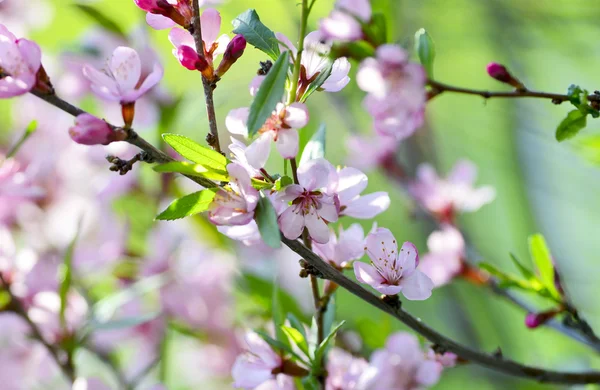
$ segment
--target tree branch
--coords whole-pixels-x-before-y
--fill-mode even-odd
[[[432,88],[428,99],[430,99],[443,93],[444,92],[448,92],[480,96],[486,99],[493,98],[534,98],[549,99],[556,105],[569,100],[569,96],[564,94],[558,94],[525,90],[516,90],[509,92],[496,92],[484,90],[479,90],[457,87],[432,80],[428,80],[426,84]],[[588,101],[593,102],[600,102],[600,95],[596,94],[592,94],[588,96]]]
[[[213,94],[215,87],[215,80],[209,80],[202,74],[202,79],[205,96],[206,108],[210,131],[206,138],[207,143],[215,150],[220,153],[222,152],[220,146]],[[192,0],[192,8],[193,12],[192,25],[192,34],[194,38],[197,53],[201,58],[205,59],[204,44],[202,37],[202,31],[200,13],[199,0]]]
[[[496,355],[483,353],[476,351],[458,343],[442,335],[402,309],[382,300],[345,276],[340,272],[324,261],[297,240],[290,240],[282,236],[282,241],[293,251],[298,254],[311,265],[322,273],[324,278],[334,282],[362,300],[394,317],[445,351],[453,352],[460,358],[505,374],[539,381],[545,383],[570,384],[579,384],[600,383],[600,372],[594,371],[576,373],[547,370],[540,368],[521,364]]]

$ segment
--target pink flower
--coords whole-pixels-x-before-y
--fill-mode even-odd
[[[361,389],[360,384],[360,379],[363,374],[368,368],[368,362],[362,358],[358,358],[353,356],[349,353],[339,348],[332,348],[327,357],[327,378],[325,390],[357,390]]]
[[[391,232],[384,228],[378,228],[375,232],[368,235],[366,241],[366,251],[371,260],[371,265],[360,262],[354,262],[354,269],[356,277],[359,281],[370,285],[378,291],[386,295],[394,295],[400,292],[409,300],[423,300],[430,297],[433,283],[427,276],[417,269],[419,261],[418,251],[412,243],[405,242],[399,252],[397,243]]]
[[[105,71],[100,71],[89,65],[84,66],[83,71],[84,76],[91,81],[91,87],[92,91],[102,98],[109,101],[115,101],[125,104],[134,102],[156,85],[163,78],[163,67],[158,63],[154,64],[152,72],[142,79],[142,66],[140,58],[137,52],[133,49],[121,46],[115,49],[109,62],[108,67]]]
[[[259,199],[259,192],[252,186],[251,179],[244,167],[235,163],[230,163],[227,167],[230,177],[230,182],[227,188],[220,189],[217,193],[214,199],[208,214],[210,221],[217,225],[247,225],[254,217],[254,211]]]
[[[218,77],[222,77],[230,68],[243,54],[245,50],[247,43],[245,38],[240,34],[238,34],[230,41],[224,53],[222,61],[220,63],[216,73]]]
[[[333,197],[324,193],[323,188],[327,186],[332,170],[331,164],[323,159],[313,159],[298,167],[298,176],[299,184],[293,184],[285,187],[283,191],[277,195],[277,200],[288,205],[278,218],[280,228],[286,238],[291,239],[297,239],[306,227],[311,238],[318,243],[324,244],[328,242],[330,238],[327,223],[337,221],[338,215]]]
[[[351,135],[347,140],[346,144],[349,154],[347,160],[348,165],[355,167],[364,171],[368,171],[376,168],[382,165],[392,157],[393,159],[399,143],[395,138],[384,136],[374,134],[370,136]]]
[[[376,351],[371,355],[370,366],[361,379],[366,388],[385,389],[417,390],[432,386],[438,382],[443,368],[442,364],[433,359],[429,359],[426,353],[422,351],[418,340],[415,336],[404,332],[399,332],[390,336],[386,342],[385,348]]]
[[[76,143],[87,145],[96,145],[100,144],[105,145],[117,140],[117,133],[112,130],[106,122],[90,114],[81,114],[75,118],[75,125],[69,129],[69,135]]]
[[[363,33],[361,23],[368,23],[371,18],[371,8],[369,0],[336,0],[335,8],[328,17],[320,21],[320,32],[329,39],[343,41],[353,41],[362,39]]]
[[[22,36],[27,34],[31,30],[37,30],[46,28],[53,18],[54,9],[50,3],[46,0],[30,0],[26,2],[19,0],[0,0],[0,13],[3,24],[13,32],[13,34]]]
[[[331,61],[328,56],[331,49],[331,43],[324,43],[324,37],[320,31],[313,31],[306,36],[305,41],[305,47],[302,54],[301,65],[303,69],[301,73],[298,88],[298,95],[300,102],[304,93],[319,74],[326,70],[331,65]],[[341,90],[349,83],[350,79],[348,75],[350,70],[350,63],[344,56],[335,60],[332,65],[331,74],[320,88],[328,92],[337,92]],[[297,50],[290,40],[283,34],[277,32],[276,37],[281,42],[279,46],[281,51],[291,50],[292,57],[289,59],[296,58]]]
[[[477,168],[472,162],[465,160],[460,160],[444,180],[439,178],[433,167],[428,164],[421,164],[417,169],[415,181],[409,185],[409,190],[415,199],[427,210],[437,215],[443,220],[451,222],[456,212],[474,212],[484,205],[491,202],[495,197],[495,191],[490,185],[478,188],[473,187],[477,174]]]
[[[283,158],[293,158],[297,156],[299,145],[299,136],[297,129],[306,126],[309,120],[309,115],[307,107],[301,103],[293,103],[289,106],[279,103],[272,115],[265,123],[259,131],[259,136],[246,150],[246,157],[250,165],[257,169],[263,168],[270,154],[271,141],[275,141],[277,149]],[[229,132],[247,137],[248,131],[246,123],[248,118],[249,112],[249,108],[241,108],[230,111],[226,119],[226,125]]]
[[[146,18],[148,24],[155,29],[159,30],[169,28],[178,24],[186,28],[191,22],[193,15],[193,13],[190,0],[134,0],[137,6],[143,10],[148,12]]]
[[[231,143],[228,147],[230,151],[233,158],[232,161],[244,167],[250,176],[254,178],[261,178],[263,177],[259,169],[254,168],[248,161],[246,156],[246,152],[247,146],[242,142],[232,137],[231,138]]]
[[[429,249],[429,253],[425,254],[420,263],[421,265],[420,270],[424,273],[433,281],[435,288],[448,283],[457,275],[461,272],[463,264],[463,259],[465,255],[465,243],[461,234],[457,229],[450,225],[443,225],[441,230],[432,232],[428,238],[427,243]]]
[[[14,159],[5,159],[0,154],[0,223],[5,222],[10,222],[16,214],[19,205],[26,202],[30,202],[42,198],[45,194],[45,190],[41,187],[34,184],[31,169],[25,169]]]
[[[27,93],[35,86],[37,79],[37,73],[41,66],[41,51],[38,45],[34,42],[23,38],[18,39],[2,24],[0,24],[0,98],[8,98],[18,96]]]
[[[263,388],[276,389],[281,388],[273,385],[277,382],[275,371],[281,368],[283,362],[281,356],[271,348],[267,342],[262,339],[259,335],[250,331],[245,334],[245,340],[248,347],[248,351],[238,357],[232,369],[232,374],[234,381],[233,386],[237,388],[252,389],[259,387]],[[267,386],[268,382],[272,387]]]
[[[360,88],[368,94],[363,103],[368,112],[373,116],[375,130],[381,135],[393,137],[399,140],[409,137],[422,124],[426,99],[426,93],[425,89],[426,75],[421,65],[408,62],[408,55],[401,47],[396,45],[387,44],[379,47],[376,52],[376,58],[367,58],[361,63],[357,75],[357,82]]]
[[[343,268],[349,265],[352,261],[360,259],[364,254],[364,233],[362,227],[358,224],[353,224],[345,231],[340,225],[339,240],[333,230],[330,233],[330,238],[328,242],[324,244],[316,243],[313,244],[313,250],[324,260],[328,262],[332,265],[339,268]]]
[[[173,51],[174,56],[179,60],[182,65],[188,69],[204,70],[208,66],[212,66],[214,59],[225,52],[230,42],[230,38],[226,34],[219,36],[221,24],[221,17],[218,11],[209,8],[204,11],[201,16],[202,30],[202,36],[204,44],[204,59],[198,56],[194,39],[192,35],[186,30],[179,28],[173,28],[169,33],[169,39],[175,48]],[[196,67],[191,67],[192,63]]]
[[[335,178],[331,180],[328,190],[329,193],[335,194],[336,199],[339,203],[339,216],[348,216],[361,219],[370,219],[384,211],[390,206],[390,199],[387,192],[377,192],[362,196],[359,194],[367,188],[368,180],[366,175],[357,169],[348,167],[337,170]]]

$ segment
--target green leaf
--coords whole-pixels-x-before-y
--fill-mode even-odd
[[[271,189],[274,185],[274,183],[269,182],[252,178],[251,182],[253,187],[259,190],[264,189]]]
[[[302,337],[306,340],[306,333],[304,325],[293,313],[287,313],[287,318],[292,327],[294,328],[301,333]]]
[[[547,288],[551,295],[560,300],[560,295],[555,287],[554,276],[555,269],[553,264],[551,254],[544,238],[541,234],[535,234],[530,236],[528,241],[530,254],[533,261],[539,273],[543,285]]]
[[[582,114],[586,115],[590,114],[592,117],[597,118],[600,116],[600,112],[592,107],[588,103],[588,96],[589,92],[585,89],[581,89],[578,85],[573,85],[573,84],[569,86],[567,93],[569,100]]]
[[[157,290],[166,284],[170,279],[161,273],[141,280],[133,284],[127,288],[100,300],[92,307],[92,317],[96,321],[102,323],[108,322],[114,315],[118,309],[135,298],[142,296],[146,294]]]
[[[308,365],[306,361],[289,347],[289,346],[279,341],[272,338],[266,333],[261,331],[255,330],[256,333],[275,349],[280,350],[286,352],[295,358],[299,361],[304,363]]]
[[[309,351],[307,342],[304,336],[297,329],[283,325],[279,327],[287,337],[290,343],[296,345],[304,353],[308,356]]]
[[[325,355],[330,343],[334,338],[339,329],[344,325],[345,321],[343,321],[335,327],[325,338],[321,343],[315,352],[314,362],[317,367],[321,365],[322,360]]]
[[[60,301],[59,318],[62,330],[64,330],[66,326],[66,319],[65,314],[68,301],[68,293],[71,288],[72,282],[72,264],[74,251],[81,227],[81,219],[78,223],[77,231],[66,250],[64,255],[63,262],[60,269],[60,279],[59,293]]]
[[[301,382],[304,390],[319,390],[320,386],[318,380],[315,376],[311,375],[304,377]]]
[[[213,188],[196,192],[175,200],[161,213],[155,218],[158,220],[174,220],[179,219],[199,213],[207,210],[212,202],[218,190],[219,189]]]
[[[35,119],[28,124],[28,125],[20,138],[17,142],[6,154],[6,159],[13,157],[32,134],[37,130],[38,123]]]
[[[279,57],[263,81],[251,105],[247,124],[249,137],[254,136],[272,114],[273,110],[276,108],[277,104],[281,102],[285,89],[285,85],[288,73],[289,65],[289,52],[285,51]]]
[[[330,58],[329,65],[324,69],[318,75],[313,82],[311,82],[305,93],[303,95],[300,100],[300,102],[305,102],[308,98],[310,96],[322,86],[332,73],[333,66],[333,62]]]
[[[535,280],[537,279],[535,274],[519,261],[514,254],[510,253],[510,255],[511,259],[521,274],[526,280],[530,281]]]
[[[221,154],[207,147],[203,146],[184,136],[176,134],[166,133],[161,135],[165,142],[171,146],[180,155],[193,162],[214,170],[226,170],[227,158]]]
[[[500,282],[500,287],[506,288],[513,287],[537,293],[539,289],[535,289],[529,281],[519,279],[513,275],[507,274],[500,270],[496,267],[491,264],[482,262],[483,263],[479,263],[479,267],[490,273],[492,275],[496,277]]]
[[[280,52],[278,40],[273,32],[261,22],[258,15],[254,9],[249,9],[235,18],[232,22],[234,28],[233,33],[243,35],[247,42],[256,48],[262,51],[268,55],[274,60],[278,58]]]
[[[188,163],[188,162],[174,161],[154,166],[152,170],[162,173],[180,173],[186,175],[203,177],[211,180],[222,181],[229,181],[229,175],[227,171],[207,168],[199,164]]]
[[[565,119],[563,119],[557,128],[556,133],[556,139],[559,141],[563,141],[570,138],[574,137],[581,130],[586,127],[587,120],[587,116],[579,110],[571,110]]]
[[[340,55],[349,57],[359,61],[369,57],[375,57],[375,50],[372,45],[364,41],[357,41],[346,44],[337,50],[341,51]],[[333,51],[336,51],[335,45]]]
[[[336,304],[334,296],[332,296],[329,301],[325,312],[323,315],[323,333],[328,334],[331,330],[332,327],[335,320],[336,312]]]
[[[277,215],[269,199],[262,195],[255,210],[255,217],[261,237],[266,244],[272,248],[279,248],[281,245],[281,238],[277,219]]]
[[[280,191],[287,186],[293,184],[293,179],[288,176],[283,176],[276,180],[275,185],[275,189],[278,191]]]
[[[372,14],[372,18],[366,30],[367,35],[376,46],[387,43],[387,16],[380,12],[376,12]]]
[[[123,38],[127,38],[127,35],[125,33],[117,23],[102,12],[96,8],[89,5],[83,4],[73,4],[77,9],[86,15],[105,29]]]
[[[433,78],[433,66],[436,52],[435,49],[435,45],[431,37],[425,29],[421,28],[416,32],[415,37],[415,50],[418,56],[421,63],[425,69],[429,78]]]
[[[313,159],[323,158],[325,157],[326,135],[326,125],[322,122],[317,131],[313,135],[309,141],[306,145],[303,151],[299,164],[301,165]]]
[[[272,296],[273,303],[272,310],[272,316],[275,327],[275,332],[277,339],[283,343],[287,343],[288,341],[285,333],[281,327],[284,325],[285,319],[285,313],[283,307],[279,298],[279,290],[277,282],[276,277],[273,283]]]

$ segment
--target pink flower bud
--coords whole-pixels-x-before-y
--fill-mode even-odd
[[[514,87],[519,90],[524,90],[526,89],[522,82],[517,79],[512,75],[510,73],[506,67],[498,63],[492,62],[487,65],[487,72],[489,76],[501,82],[506,83]]]
[[[180,63],[186,68],[190,70],[197,70],[201,71],[205,70],[208,66],[206,60],[198,56],[197,52],[189,46],[181,45],[177,50],[177,57]]]
[[[85,113],[87,114],[81,114],[76,117],[74,126],[69,129],[69,135],[76,143],[87,145],[96,145],[100,144],[105,145],[117,140],[117,133],[112,130],[106,122],[92,115]]]
[[[219,77],[226,73],[229,69],[243,54],[246,47],[246,40],[242,35],[238,34],[231,40],[227,47],[222,60],[217,70],[217,74]]]
[[[559,313],[562,311],[560,310],[553,309],[545,312],[537,313],[528,313],[525,319],[525,324],[528,328],[533,329],[538,327],[549,321]]]

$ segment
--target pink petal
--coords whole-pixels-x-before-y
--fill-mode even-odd
[[[251,96],[255,96],[266,76],[256,75],[252,80],[249,87],[250,92]]]
[[[369,0],[337,0],[336,4],[336,8],[341,9],[360,19],[364,22],[370,21],[372,12],[371,5]]]
[[[362,196],[350,202],[342,212],[342,214],[348,216],[360,219],[370,219],[387,210],[390,204],[390,199],[387,192],[377,192]]]
[[[437,174],[434,168],[430,164],[424,163],[419,165],[416,171],[416,176],[418,181],[430,185],[435,185],[439,179]]]
[[[298,176],[299,184],[309,191],[325,188],[327,186],[331,172],[336,169],[326,160],[322,158],[310,160],[302,164],[298,169]]]
[[[389,86],[388,82],[383,74],[377,61],[373,58],[367,58],[360,63],[356,77],[356,81],[360,89],[371,94],[378,99],[384,99],[388,93]]]
[[[402,293],[407,299],[412,300],[425,300],[431,296],[434,285],[430,278],[419,270],[415,270],[410,276],[406,277],[403,276],[400,282],[400,285],[402,289]]]
[[[308,109],[306,105],[302,103],[293,103],[286,107],[284,122],[290,127],[296,129],[301,128],[307,125],[309,121],[309,113]]]
[[[233,134],[241,135],[247,138],[248,134],[247,122],[249,114],[249,107],[244,107],[242,108],[234,109],[229,112],[225,119],[225,124],[229,132]]]
[[[299,142],[299,135],[297,130],[293,129],[282,129],[278,131],[276,145],[277,149],[283,158],[288,159],[294,158],[298,154]]]
[[[338,59],[334,62],[331,74],[324,83],[321,87],[328,92],[338,92],[342,90],[350,81],[350,77],[348,75],[351,69],[351,65],[347,58],[343,57]]]
[[[91,66],[86,64],[82,70],[84,76],[94,85],[98,86],[98,88],[109,93],[118,97],[119,93],[115,80],[109,76],[105,73],[98,70]]]
[[[162,15],[147,13],[146,16],[146,21],[149,26],[157,30],[161,30],[173,27],[177,25],[173,20]]]
[[[177,27],[173,27],[170,31],[168,36],[169,40],[173,45],[174,47],[178,48],[181,46],[187,46],[192,48],[196,50],[194,39],[192,35],[188,31]]]
[[[20,79],[16,79],[12,77],[5,77],[2,79],[0,79],[0,98],[9,98],[22,95],[29,92],[33,87],[36,81],[34,76],[28,75],[22,75]]]
[[[315,241],[322,244],[329,242],[329,230],[327,225],[319,215],[316,210],[312,209],[309,213],[305,215],[305,224],[311,238]]]
[[[362,191],[368,186],[368,178],[364,173],[357,169],[350,167],[345,167],[338,172],[338,180],[336,190],[341,205],[343,206],[347,205],[350,201],[359,196]]]
[[[34,42],[26,39],[20,39],[16,42],[20,52],[23,59],[27,64],[31,72],[35,74],[39,69],[41,65],[41,50],[39,46]]]
[[[234,381],[233,386],[237,388],[252,389],[272,379],[273,377],[272,372],[271,374],[272,369],[258,361],[249,354],[239,355],[232,368],[232,376]]]
[[[418,384],[428,387],[435,385],[439,381],[443,368],[441,364],[435,361],[427,360],[419,365],[416,373],[415,374],[415,379]]]
[[[445,225],[441,230],[435,231],[430,234],[427,240],[427,245],[430,251],[432,252],[444,254],[460,254],[464,252],[465,247],[465,243],[461,233],[457,229],[450,225]]]
[[[447,178],[448,181],[454,184],[458,184],[471,185],[475,182],[477,175],[477,167],[472,162],[465,160],[461,160],[454,166],[452,170],[449,174]]]
[[[203,11],[201,15],[202,35],[203,40],[205,44],[206,50],[209,50],[218,37],[220,32],[221,22],[221,18],[220,14],[216,9],[208,8]]]
[[[164,74],[164,69],[159,63],[155,63],[152,72],[148,75],[139,88],[137,92],[140,96],[144,94],[149,90],[158,84],[162,78]]]
[[[286,238],[291,239],[297,239],[301,235],[305,225],[304,216],[299,208],[297,211],[295,206],[290,206],[279,216],[278,220],[280,228]]]
[[[141,72],[141,61],[137,52],[133,49],[128,47],[120,46],[115,49],[110,60],[109,67],[113,76],[116,81],[119,90],[121,94],[125,94],[135,89],[136,86],[140,80]]]
[[[231,39],[228,35],[224,34],[223,34],[216,40],[217,47],[213,53],[213,58],[214,58],[225,53],[226,50],[229,43],[230,43]]]
[[[387,282],[383,283],[385,284],[381,284],[373,287],[376,289],[376,290],[385,295],[395,295],[402,291],[402,287],[397,285],[393,285],[387,284]]]
[[[372,265],[357,261],[353,265],[356,278],[359,282],[363,283],[368,284],[375,288],[377,286],[381,285],[386,282],[383,278]]]
[[[284,34],[280,33],[276,33],[275,35],[278,41],[280,42],[279,47],[281,52],[291,50],[291,54],[295,57],[297,52],[296,48],[290,40]],[[290,60],[291,62],[291,57]]]
[[[326,262],[334,259],[336,246],[336,242],[337,240],[334,231],[330,230],[330,236],[328,242],[324,244],[317,243],[317,242],[313,243],[313,248],[314,252]]]
[[[259,199],[259,193],[252,185],[250,176],[244,167],[236,163],[231,163],[227,165],[227,170],[231,178],[230,185],[242,196],[247,203],[246,207],[249,212],[254,210]]]
[[[415,270],[419,263],[419,256],[418,251],[416,247],[413,243],[409,242],[404,242],[400,250],[398,257],[398,261],[399,265],[403,270],[402,276],[409,276]]]
[[[496,196],[496,192],[494,188],[490,186],[484,186],[472,191],[468,195],[461,199],[455,202],[458,209],[462,211],[471,212],[476,211],[484,205],[490,203],[494,200]]]
[[[352,16],[345,12],[333,10],[327,18],[321,20],[319,27],[319,31],[327,38],[332,40],[351,41],[361,39],[363,35],[362,28],[359,22]]]
[[[378,228],[375,232],[368,235],[366,240],[367,254],[376,265],[382,259],[386,259],[390,258],[394,259],[398,252],[398,245],[395,238],[391,232],[391,231],[385,228]]]
[[[301,186],[296,184],[292,184],[285,187],[285,189],[277,194],[275,199],[279,202],[283,202],[287,203],[292,201],[301,195],[305,191]]]
[[[269,131],[261,135],[251,144],[250,144],[246,150],[246,157],[250,165],[257,169],[263,168],[270,154],[271,142],[273,138],[273,132]]]
[[[338,219],[338,210],[334,202],[333,198],[324,194],[320,201],[321,203],[321,207],[318,211],[320,216],[329,222],[336,222]]]
[[[429,253],[424,255],[419,264],[419,270],[429,277],[432,281],[435,287],[439,287],[448,283],[459,273],[462,267],[461,259],[454,254]]]

